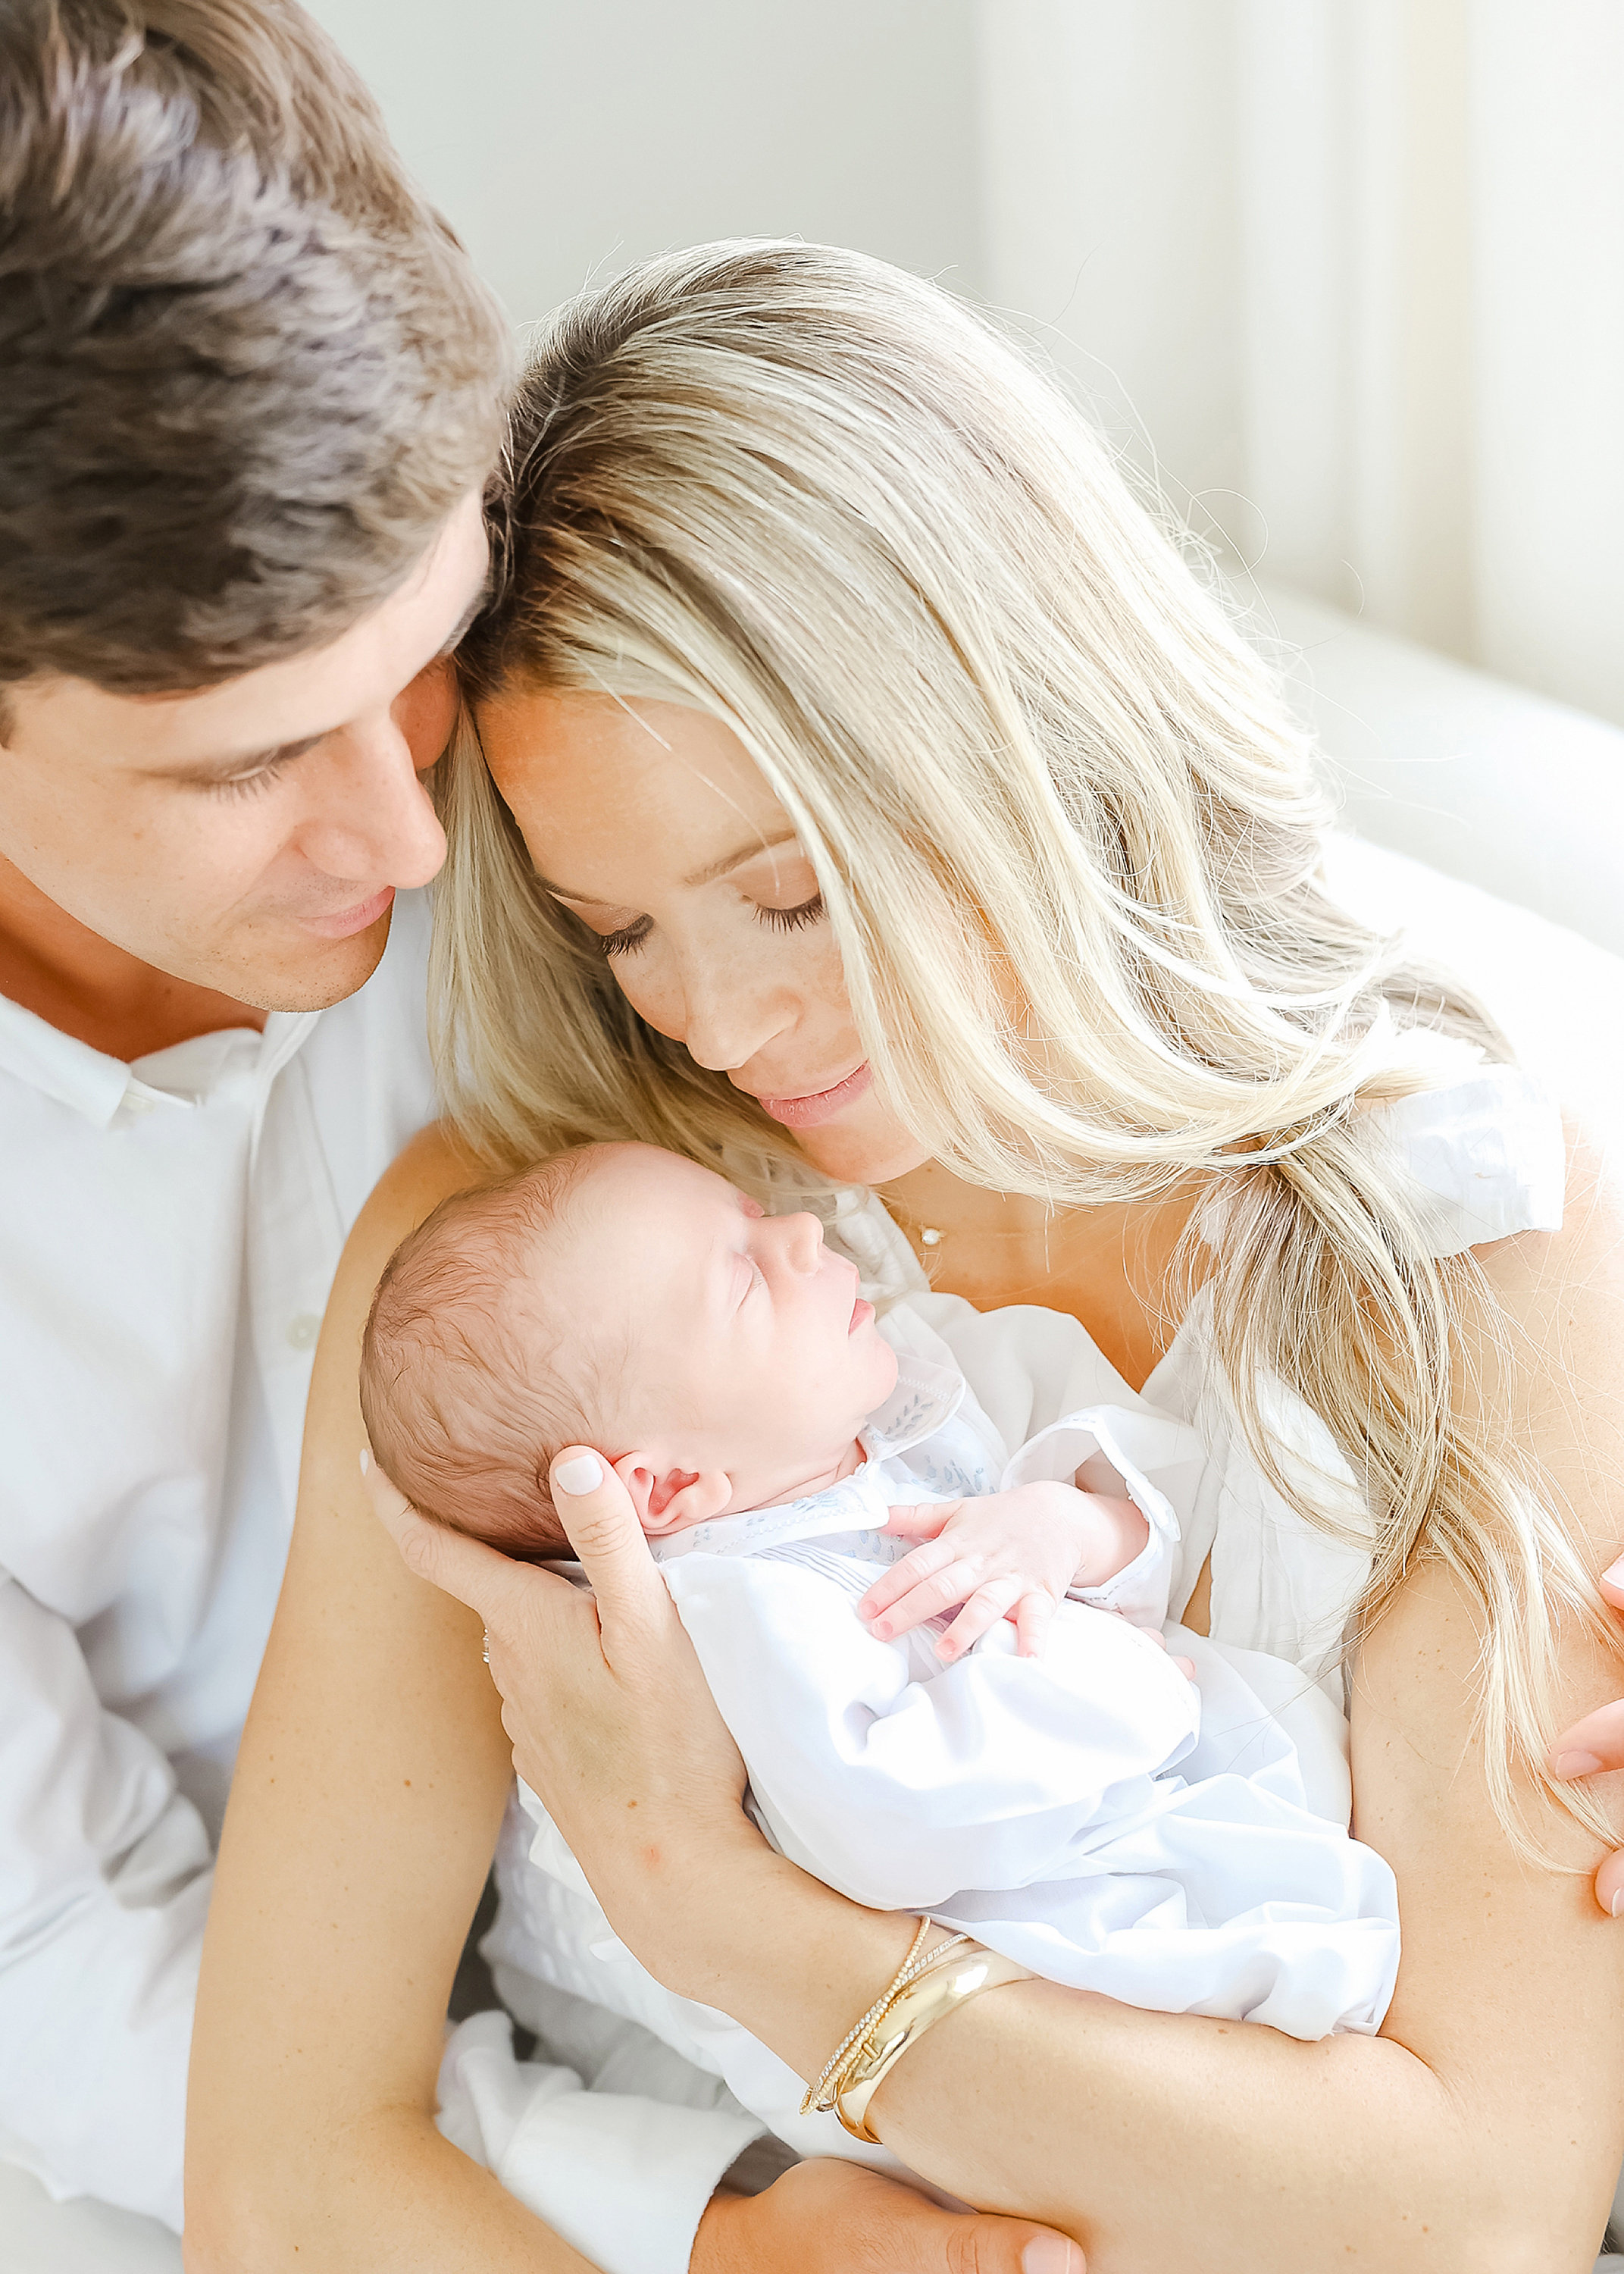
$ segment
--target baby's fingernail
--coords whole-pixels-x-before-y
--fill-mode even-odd
[[[371,1457],[370,1451],[364,1448],[359,1453],[359,1466],[361,1473],[365,1476],[368,1473],[371,1465]]]
[[[1558,1779],[1568,1779],[1587,1776],[1598,1771],[1604,1766],[1599,1758],[1584,1750],[1571,1750],[1558,1754],[1553,1763],[1552,1774]]]
[[[1085,2263],[1081,2252],[1070,2241],[1058,2234],[1046,2233],[1036,2238],[1024,2248],[1021,2259],[1022,2274],[1084,2274]]]
[[[571,1496],[581,1496],[596,1488],[603,1480],[603,1465],[594,1455],[585,1454],[560,1464],[553,1471],[553,1485]]]
[[[1624,1886],[1620,1886],[1613,1894],[1611,1903],[1611,1916],[1616,1919],[1624,1912]]]

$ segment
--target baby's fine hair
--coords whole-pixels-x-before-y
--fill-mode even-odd
[[[557,1246],[581,1229],[584,1188],[604,1146],[583,1146],[553,1156],[516,1176],[446,1199],[396,1249],[380,1279],[365,1329],[359,1378],[361,1407],[372,1451],[382,1470],[422,1513],[513,1554],[533,1558],[571,1554],[548,1487],[550,1463],[571,1442],[600,1442],[605,1421],[603,1372],[581,1321],[553,1314],[537,1261],[542,1245]]]

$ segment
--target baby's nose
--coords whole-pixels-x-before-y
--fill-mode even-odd
[[[818,1269],[823,1240],[823,1226],[819,1219],[809,1212],[803,1212],[786,1220],[786,1247],[788,1259],[794,1269],[810,1275]]]

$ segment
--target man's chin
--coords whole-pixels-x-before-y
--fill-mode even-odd
[[[302,1013],[328,1008],[355,994],[372,975],[381,959],[388,939],[394,904],[372,925],[342,940],[327,941],[306,934],[302,949],[278,956],[244,954],[237,983],[221,983],[236,999],[267,1012]]]

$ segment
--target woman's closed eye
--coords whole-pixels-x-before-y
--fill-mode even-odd
[[[782,908],[757,904],[753,910],[757,922],[785,933],[793,932],[821,920],[824,914],[824,903],[821,892],[796,907]],[[635,952],[645,945],[653,929],[652,920],[645,915],[610,933],[598,935],[599,947],[605,957],[612,959]]]

